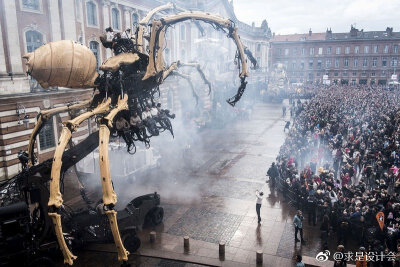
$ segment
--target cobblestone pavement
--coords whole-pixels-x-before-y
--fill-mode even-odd
[[[229,242],[237,230],[243,218],[243,216],[221,212],[219,211],[200,208],[192,207],[181,216],[169,229],[167,233],[179,236],[188,236],[195,239],[213,243],[218,243],[221,241]]]
[[[74,263],[74,266],[79,267],[116,267],[121,265],[115,260],[114,253],[107,253],[91,251],[85,251],[85,252],[78,254],[79,260]],[[133,267],[147,267],[151,266],[158,267],[195,267],[206,266],[204,265],[184,262],[175,260],[167,259],[163,259],[152,257],[140,256],[134,255],[129,256],[129,264]]]
[[[265,173],[277,155],[285,137],[283,130],[286,118],[281,118],[281,105],[256,104],[251,119],[241,121],[228,125],[223,129],[207,129],[200,133],[192,132],[186,133],[176,126],[175,139],[165,135],[154,138],[153,147],[159,148],[162,159],[161,167],[148,172],[142,177],[136,177],[132,183],[114,180],[114,186],[118,195],[120,207],[136,196],[156,191],[161,194],[161,201],[166,213],[163,223],[151,229],[144,229],[138,232],[143,244],[136,256],[130,256],[130,260],[139,266],[187,266],[165,260],[179,260],[187,262],[221,266],[249,266],[256,264],[256,250],[262,250],[264,259],[264,266],[292,266],[294,256],[298,253],[314,258],[321,248],[318,226],[314,227],[305,226],[304,235],[307,241],[306,245],[295,244],[292,220],[296,210],[289,206],[277,192],[271,191],[266,182]],[[255,208],[255,189],[263,190],[266,196],[261,211],[262,222],[258,226]],[[223,260],[218,253],[218,244],[221,240],[226,242],[226,252]],[[182,238],[187,234],[190,238],[190,250],[184,250]],[[156,243],[149,243],[149,233],[153,229],[157,234]],[[116,251],[112,245],[107,245],[103,249],[110,251]],[[156,262],[145,256],[165,258]],[[105,262],[116,263],[116,255],[112,254],[114,259]],[[91,252],[85,252],[84,257],[89,257]]]
[[[209,196],[214,196],[230,198],[236,199],[249,200],[249,201],[254,200],[254,196],[253,192],[260,188],[260,183],[239,180],[227,179],[221,179],[214,182],[211,188],[210,186],[204,195]]]

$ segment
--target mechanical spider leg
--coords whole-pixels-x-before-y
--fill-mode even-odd
[[[253,67],[251,68],[256,69],[259,67],[257,61],[254,57],[250,50],[246,47],[244,47],[244,52],[247,56],[253,66]]]
[[[129,253],[125,248],[122,242],[120,234],[118,229],[117,218],[117,212],[113,209],[117,201],[117,197],[113,189],[112,181],[111,179],[109,162],[108,149],[110,132],[109,128],[113,128],[113,119],[120,111],[128,109],[128,97],[126,93],[123,99],[119,98],[118,101],[117,107],[111,110],[109,114],[103,119],[103,123],[100,125],[99,136],[100,136],[99,143],[100,170],[103,194],[103,203],[107,209],[105,212],[108,217],[110,224],[110,226],[114,240],[118,253],[118,261],[127,261]]]
[[[191,88],[193,97],[195,98],[196,102],[196,107],[198,104],[199,98],[195,90],[192,82],[189,75],[182,74],[176,71],[172,71],[170,75],[174,75],[182,78],[186,80],[189,84]]]
[[[187,20],[198,20],[213,24],[221,28],[226,28],[229,32],[228,37],[233,39],[237,47],[238,55],[238,66],[240,71],[239,76],[241,80],[241,84],[235,96],[227,100],[230,105],[234,106],[237,101],[239,101],[244,91],[246,84],[244,80],[248,77],[247,62],[244,51],[243,45],[237,32],[238,31],[231,20],[221,18],[220,16],[198,11],[192,11],[188,12],[182,12],[175,15],[169,16],[159,20],[153,20],[152,27],[152,31],[150,37],[150,41],[149,62],[147,66],[146,72],[142,80],[145,80],[156,75],[161,72],[165,71],[161,63],[160,65],[163,50],[161,44],[163,44],[165,32],[165,28],[177,23]]]
[[[28,167],[32,167],[35,163],[34,154],[34,147],[36,140],[36,138],[43,126],[45,122],[53,116],[62,112],[81,109],[88,107],[91,101],[92,100],[88,100],[80,103],[68,106],[57,107],[55,108],[41,111],[37,116],[37,121],[30,137],[29,143],[28,146],[28,154],[29,158]]]
[[[194,67],[195,67],[204,82],[209,88],[209,94],[208,92],[209,96],[211,92],[211,83],[209,82],[201,68],[199,63],[191,62],[193,63],[181,63],[179,67],[185,66]]]
[[[66,122],[64,124],[60,138],[54,154],[53,162],[52,166],[50,184],[50,195],[48,205],[49,207],[53,207],[54,212],[47,213],[53,222],[56,234],[57,240],[64,257],[64,263],[71,265],[76,258],[67,247],[63,234],[61,222],[61,215],[57,213],[57,211],[63,203],[62,196],[60,190],[60,175],[62,164],[62,156],[66,146],[72,135],[72,131],[73,133],[83,121],[97,114],[100,114],[108,111],[111,99],[109,98],[93,110],[82,114],[74,119]]]
[[[136,36],[136,40],[137,50],[142,53],[145,53],[144,44],[143,40],[146,28],[152,17],[157,13],[164,10],[173,9],[175,4],[169,3],[166,4],[158,7],[152,10],[139,22],[139,26],[137,30]]]
[[[208,85],[209,89],[209,95],[211,92],[211,84],[206,78],[203,71],[201,70],[200,65],[199,63],[182,63],[179,61],[171,63],[171,64],[163,73],[161,83],[167,78],[171,75],[175,75],[187,80],[192,90],[193,97],[196,99],[196,105],[198,104],[198,100],[199,98],[190,79],[191,78],[187,75],[182,74],[176,71],[178,68],[184,66],[195,67],[196,69],[199,73],[204,82]]]
[[[175,62],[171,63],[171,64],[163,73],[162,77],[162,81],[164,81],[173,71],[177,69],[180,64],[181,64],[180,61]]]

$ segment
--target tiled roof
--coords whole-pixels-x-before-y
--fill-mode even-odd
[[[400,32],[393,32],[390,34],[386,31],[370,31],[366,32],[362,31],[357,31],[355,35],[353,36],[352,37],[350,32],[344,33],[332,33],[330,38],[329,34],[327,37],[327,40],[335,40],[362,39],[396,39],[400,38]]]
[[[276,35],[271,39],[271,42],[288,42],[311,41],[336,40],[360,40],[383,39],[400,39],[400,32],[376,31],[368,31],[364,32],[363,30],[356,30],[352,32],[340,33],[333,33],[329,32],[321,33],[312,33],[310,36],[308,33],[300,34]]]

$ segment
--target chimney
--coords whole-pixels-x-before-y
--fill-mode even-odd
[[[327,28],[326,33],[326,37],[327,39],[331,39],[332,37],[332,30]]]
[[[312,34],[312,31],[310,27],[309,32],[309,36],[313,35]]]
[[[353,37],[357,37],[357,33],[360,31],[354,27],[353,26],[352,24],[351,26],[350,35]]]
[[[392,36],[393,34],[393,27],[388,27],[387,26],[386,31],[388,35],[388,36]]]

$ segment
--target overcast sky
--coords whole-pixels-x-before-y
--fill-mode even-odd
[[[238,19],[249,24],[255,22],[258,27],[264,18],[267,20],[271,30],[277,34],[282,34],[305,33],[311,28],[313,32],[324,32],[327,27],[331,27],[333,32],[349,32],[351,24],[356,24],[356,27],[365,31],[381,30],[385,30],[387,26],[393,27],[395,31],[400,31],[400,0],[233,0],[235,12]]]

